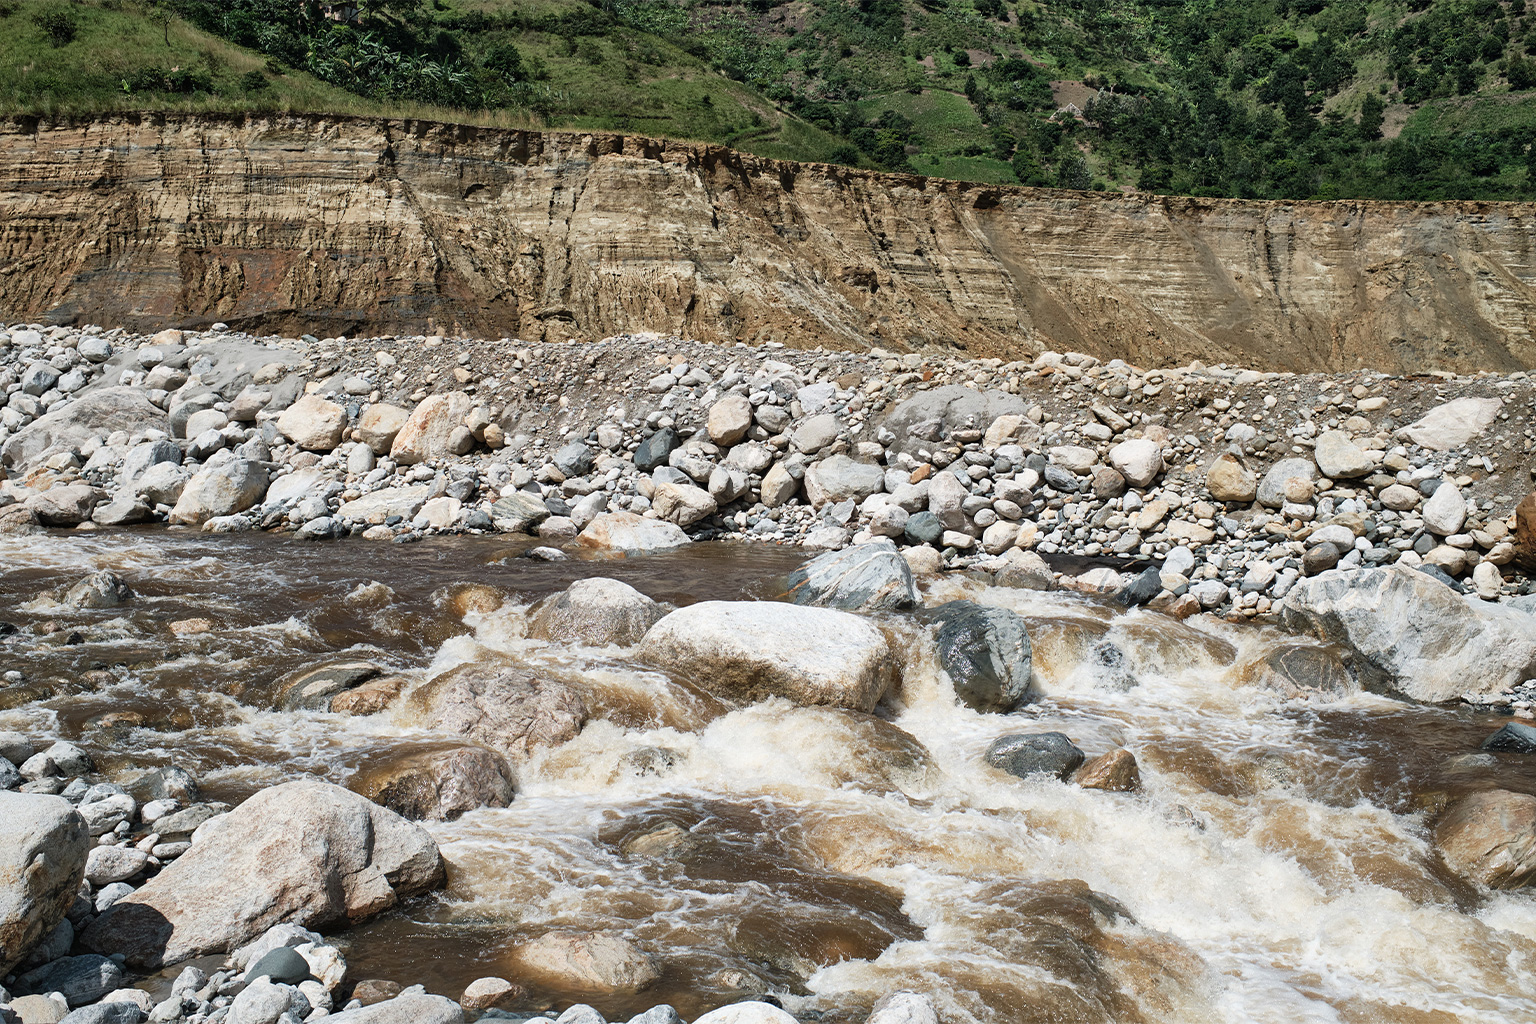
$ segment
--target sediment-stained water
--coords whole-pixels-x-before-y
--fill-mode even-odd
[[[554,927],[612,930],[656,955],[664,976],[638,996],[541,990],[553,1002],[590,1001],[612,1019],[669,1000],[686,1016],[767,989],[801,1017],[857,1022],[879,996],[903,986],[932,993],[945,1022],[1422,1022],[1536,1019],[1536,905],[1528,894],[1478,891],[1445,872],[1427,843],[1423,815],[1444,795],[1493,786],[1536,793],[1536,770],[1516,755],[1500,754],[1498,767],[1448,767],[1500,724],[1489,715],[1414,706],[1359,692],[1302,700],[1266,686],[1255,666],[1295,640],[1272,628],[1126,611],[1078,594],[997,589],[963,577],[928,583],[928,604],[961,597],[1015,609],[1029,625],[1042,700],[1013,715],[978,714],[957,702],[917,624],[905,615],[880,618],[902,656],[900,689],[872,716],[781,701],[733,708],[637,662],[631,650],[565,648],[524,638],[524,612],[533,601],[587,575],[614,576],[658,600],[773,599],[801,554],[791,549],[705,544],[643,559],[539,563],[502,540],[313,544],[258,535],[217,538],[149,531],[1,539],[4,666],[21,675],[0,687],[0,727],[80,740],[107,773],[174,762],[196,773],[209,796],[234,802],[263,786],[308,774],[344,784],[364,767],[445,740],[416,718],[410,695],[426,678],[464,661],[508,657],[580,681],[596,714],[576,739],[521,766],[514,803],[430,826],[451,866],[448,889],[339,936],[355,978],[386,977],[455,996],[475,977],[508,973],[511,948]],[[1125,746],[1140,761],[1142,790],[1119,794],[1006,776],[983,765],[981,752],[1000,734],[1063,731],[1090,755]],[[274,681],[295,668],[341,659],[367,658],[407,676],[403,698],[372,717],[274,709]],[[137,595],[120,608],[80,612],[49,596],[100,567],[122,574]]]

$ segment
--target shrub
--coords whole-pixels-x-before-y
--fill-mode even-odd
[[[70,11],[53,8],[35,13],[32,19],[47,35],[52,46],[59,48],[69,45],[77,36],[79,27],[77,19]]]

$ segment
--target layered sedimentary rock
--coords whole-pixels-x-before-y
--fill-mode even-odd
[[[426,122],[283,115],[235,117],[122,115],[84,122],[0,121],[0,318],[120,323],[137,329],[226,323],[256,331],[378,333],[437,331],[534,339],[593,338],[648,329],[698,338],[850,347],[956,345],[976,355],[1025,356],[1050,347],[1162,366],[1198,359],[1277,369],[1510,369],[1536,367],[1536,206],[1498,203],[1254,202],[1008,188],[761,159],[714,146],[608,135],[502,130]]]

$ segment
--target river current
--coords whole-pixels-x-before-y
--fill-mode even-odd
[[[1456,767],[1500,721],[1486,714],[1418,707],[1362,692],[1300,700],[1248,682],[1245,667],[1288,638],[1274,628],[1128,611],[1076,593],[996,589],[969,577],[926,581],[927,604],[963,597],[1016,610],[1029,625],[1042,699],[1013,715],[979,714],[959,704],[914,622],[899,615],[883,620],[903,652],[901,689],[872,717],[775,701],[733,709],[636,662],[628,651],[558,647],[523,637],[526,608],[578,578],[611,575],[662,601],[774,599],[802,554],[792,549],[704,544],[648,558],[539,562],[504,540],[444,539],[411,544],[316,544],[263,535],[216,537],[152,530],[0,539],[0,617],[20,630],[0,640],[10,681],[0,687],[0,728],[80,741],[107,774],[174,762],[194,772],[208,797],[234,802],[265,786],[310,774],[342,785],[370,764],[445,741],[413,718],[408,699],[373,717],[272,710],[272,683],[292,669],[340,658],[367,658],[421,679],[470,659],[510,656],[551,672],[578,675],[602,699],[581,736],[520,768],[514,803],[429,825],[451,867],[448,889],[338,936],[354,978],[387,978],[456,997],[476,977],[507,974],[510,948],[555,927],[621,932],[658,956],[663,980],[635,997],[541,991],[556,1005],[588,1000],[612,1019],[669,1001],[687,1017],[766,989],[803,1019],[859,1022],[879,996],[902,987],[931,993],[945,1022],[1536,1022],[1536,902],[1526,892],[1482,892],[1447,874],[1428,845],[1425,814],[1451,794],[1493,786],[1536,793],[1536,771],[1512,754],[1493,767]],[[1063,731],[1091,756],[1124,746],[1140,761],[1142,790],[1119,794],[1006,776],[983,765],[981,753],[1000,734]],[[119,572],[137,595],[120,608],[83,612],[58,604],[57,591],[98,568]],[[170,622],[207,618],[207,632],[177,636]]]

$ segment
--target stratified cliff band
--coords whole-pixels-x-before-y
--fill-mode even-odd
[[[489,129],[428,122],[305,116],[122,115],[82,122],[0,121],[0,320],[91,321],[143,329],[223,322],[253,331],[335,333],[461,332],[485,337],[586,338],[649,330],[711,340],[861,347],[957,346],[979,356],[1021,357],[1052,347],[1159,366],[1199,359],[1268,369],[1509,370],[1536,367],[1536,205],[1492,203],[1254,202],[1008,188],[760,159],[715,146],[609,135]]]

